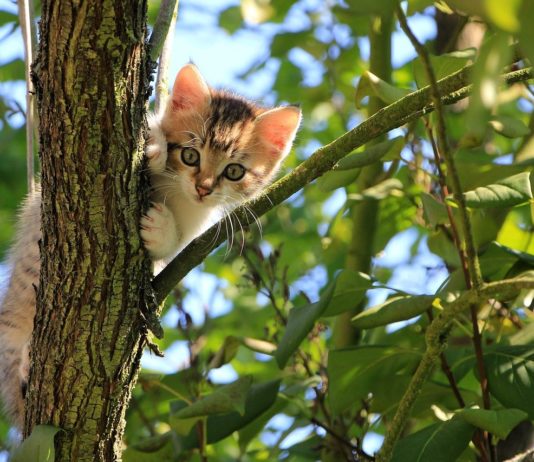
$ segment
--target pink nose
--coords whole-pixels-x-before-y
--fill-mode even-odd
[[[197,185],[196,188],[197,192],[200,197],[204,197],[212,193],[212,189]]]

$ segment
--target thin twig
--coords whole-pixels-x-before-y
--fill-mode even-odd
[[[160,55],[162,49],[166,40],[172,19],[174,15],[174,12],[177,6],[178,0],[162,0],[153,30],[149,40],[149,48],[150,58],[152,61],[156,61]]]
[[[167,35],[159,59],[157,75],[155,86],[155,102],[154,111],[157,115],[160,111],[165,106],[168,95],[168,69],[171,56],[171,52],[174,36],[174,31],[176,23],[179,1],[180,0],[176,0],[170,23],[169,23]]]
[[[431,99],[435,108],[437,124],[437,141],[439,154],[444,158],[447,168],[447,174],[450,179],[453,196],[458,205],[459,212],[463,229],[463,239],[462,246],[459,250],[462,261],[467,260],[468,273],[466,279],[467,288],[479,289],[483,283],[477,254],[471,227],[470,219],[455,163],[448,144],[444,114],[441,98],[434,71],[428,51],[417,39],[410,28],[401,6],[397,5],[396,11],[400,26],[416,50],[424,66],[431,89]],[[479,329],[476,306],[472,305],[470,309],[473,332],[473,341],[477,362],[477,368],[479,373],[484,409],[490,409],[490,398],[488,384],[483,360],[482,341]],[[492,462],[495,462],[495,451],[488,434],[486,439]],[[462,255],[464,248],[467,255],[465,260]]]
[[[433,108],[430,103],[429,86],[412,93],[381,110],[350,131],[317,150],[289,174],[279,180],[268,188],[258,197],[235,210],[234,214],[245,224],[252,224],[251,211],[258,217],[270,210],[315,179],[333,168],[341,158],[373,139],[423,115],[432,112]],[[202,262],[212,250],[227,238],[224,229],[218,233],[221,223],[217,223],[186,247],[152,282],[158,303],[162,302],[175,285],[192,269]],[[444,94],[443,101],[448,105],[468,96],[473,89],[468,79],[472,66],[466,67],[438,82],[440,93]],[[504,74],[501,79],[506,83],[514,83],[532,78],[531,68],[529,68]]]
[[[19,19],[24,43],[25,65],[26,95],[26,154],[27,176],[27,187],[29,193],[33,193],[35,186],[34,149],[34,131],[35,127],[34,116],[34,89],[31,77],[31,66],[33,62],[33,52],[34,42],[32,35],[33,11],[30,11],[30,0],[18,0]]]
[[[434,319],[428,327],[425,335],[427,348],[402,398],[388,429],[381,449],[376,458],[377,462],[387,462],[391,459],[395,445],[403,430],[413,405],[445,346],[448,332],[453,321],[472,305],[477,305],[489,299],[497,298],[508,299],[515,296],[523,289],[534,289],[534,280],[530,277],[518,277],[485,284],[477,292],[473,290],[464,293],[458,298],[444,307],[443,311]]]

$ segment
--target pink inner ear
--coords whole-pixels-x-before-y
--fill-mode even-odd
[[[259,136],[269,145],[274,148],[273,154],[278,155],[285,155],[290,149],[301,119],[301,114],[299,109],[295,107],[283,107],[268,111],[258,117],[257,125]]]
[[[175,80],[172,93],[172,106],[174,110],[187,110],[191,109],[200,110],[208,104],[210,100],[210,91],[208,86],[195,66],[188,64],[181,69],[178,73]]]

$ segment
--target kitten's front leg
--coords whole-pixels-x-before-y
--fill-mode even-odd
[[[179,246],[179,237],[174,218],[170,210],[163,203],[153,203],[146,215],[141,218],[141,229],[140,233],[145,246],[153,260],[159,260],[168,258],[174,256]]]

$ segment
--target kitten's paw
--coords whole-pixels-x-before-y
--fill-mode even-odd
[[[171,212],[164,204],[158,203],[153,203],[146,215],[143,216],[140,223],[141,227],[140,233],[144,243],[145,248],[149,251],[151,258],[155,260],[164,259],[174,255],[178,248],[179,242],[175,224],[174,218]]]

